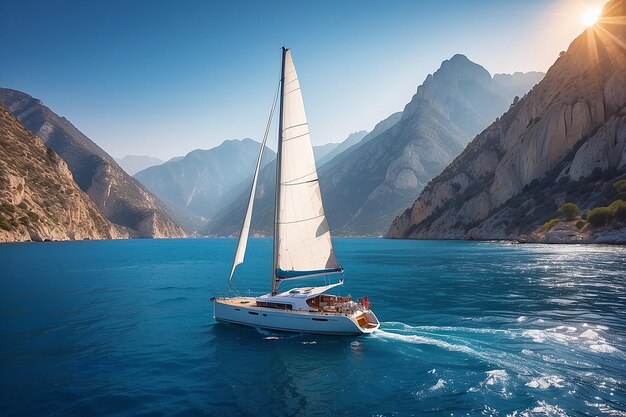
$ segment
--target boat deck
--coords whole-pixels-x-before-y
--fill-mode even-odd
[[[254,297],[235,297],[231,298],[223,297],[217,297],[216,300],[219,300],[221,303],[234,306],[257,307],[256,298]]]

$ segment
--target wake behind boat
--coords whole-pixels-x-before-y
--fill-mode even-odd
[[[325,214],[301,91],[290,49],[283,48],[280,93],[276,187],[274,243],[271,293],[257,297],[214,297],[214,318],[219,321],[277,330],[340,335],[355,335],[372,332],[379,327],[379,321],[371,310],[369,301],[365,298],[357,302],[348,297],[326,294],[328,290],[343,284],[342,278],[336,283],[324,286],[295,288],[279,292],[281,281],[318,277],[340,274],[344,271],[336,259]],[[229,288],[236,267],[243,262],[248,238],[258,175],[269,130],[268,124],[258,157],[246,213],[228,282]]]

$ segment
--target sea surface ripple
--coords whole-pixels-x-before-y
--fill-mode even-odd
[[[165,416],[222,415],[383,416],[425,415],[466,416],[626,416],[626,247],[569,245],[520,245],[497,243],[441,241],[394,241],[378,239],[335,239],[336,252],[347,272],[339,294],[368,295],[382,324],[380,330],[369,336],[341,337],[280,333],[215,323],[209,298],[223,293],[236,241],[229,239],[173,239],[12,244],[0,245],[0,414],[10,416],[78,415],[100,416],[121,415]],[[241,293],[258,294],[268,290],[272,245],[269,239],[251,239],[245,265],[239,268],[235,282]]]

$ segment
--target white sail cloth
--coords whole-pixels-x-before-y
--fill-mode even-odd
[[[334,253],[329,228],[324,211],[313,151],[300,87],[290,49],[285,54],[283,91],[282,136],[280,160],[279,194],[276,221],[276,269],[275,273],[277,278],[291,278],[341,270]]]

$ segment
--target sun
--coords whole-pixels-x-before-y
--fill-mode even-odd
[[[602,11],[603,10],[599,7],[595,7],[597,8],[590,8],[584,11],[581,17],[581,23],[587,27],[593,26],[596,22],[597,22],[601,15]]]

